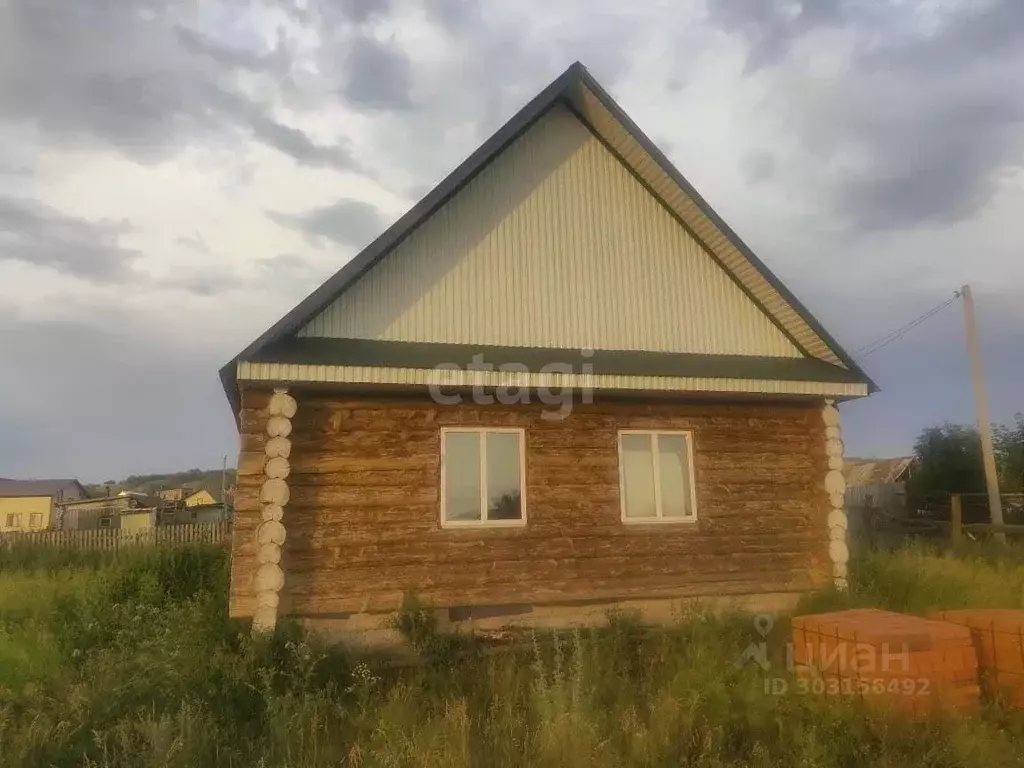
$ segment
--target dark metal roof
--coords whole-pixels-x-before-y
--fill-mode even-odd
[[[585,122],[578,106],[580,92],[584,89],[595,95],[612,116],[646,151],[650,156],[743,255],[754,269],[765,278],[792,309],[821,339],[854,376],[856,381],[866,383],[870,392],[877,391],[877,386],[825,330],[813,316],[752,252],[597,82],[580,62],[575,62],[525,106],[422,199],[374,241],[222,368],[220,374],[223,386],[236,414],[239,407],[235,377],[237,361],[251,359],[271,344],[291,336],[312,319],[351,285],[402,242],[422,223],[452,198],[497,156],[554,106],[561,102]],[[597,133],[593,125],[587,127]]]
[[[87,497],[87,493],[83,486],[75,479],[16,480],[12,479],[0,478],[0,497],[56,497],[62,493],[66,495],[75,494],[83,498]]]

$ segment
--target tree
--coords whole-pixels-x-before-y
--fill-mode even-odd
[[[918,498],[935,494],[964,493],[980,493],[986,490],[980,438],[976,427],[947,423],[940,426],[929,427],[922,431],[915,444],[916,466],[908,484],[908,492]]]
[[[1014,415],[1015,425],[993,425],[993,447],[999,480],[1000,490],[1004,493],[1024,493],[1024,414],[1018,413]]]
[[[985,493],[987,489],[985,479],[980,437],[977,429],[973,426],[947,423],[940,426],[929,427],[922,431],[915,444],[916,467],[908,483],[908,491],[916,498],[939,494],[960,493]],[[1015,414],[1015,425],[993,424],[993,445],[1000,488],[1003,493],[1024,493],[1024,414]]]

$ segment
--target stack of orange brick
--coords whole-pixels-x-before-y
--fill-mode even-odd
[[[969,609],[946,611],[936,614],[936,618],[969,628],[975,646],[986,694],[1016,708],[1024,708],[1024,609]]]
[[[945,711],[976,712],[980,705],[977,658],[968,627],[875,609],[861,609],[824,614],[800,616],[793,618],[793,664],[808,691],[857,695],[873,703],[895,706],[915,714],[924,714],[940,709]]]

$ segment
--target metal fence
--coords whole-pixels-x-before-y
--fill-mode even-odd
[[[192,544],[225,544],[231,540],[231,523],[227,521],[200,523],[162,526],[134,531],[117,529],[75,530],[49,531],[32,533],[0,533],[0,547],[12,548],[24,546],[45,547],[61,549],[116,550],[132,547],[159,547],[182,546]]]

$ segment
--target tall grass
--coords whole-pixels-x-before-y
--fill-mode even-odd
[[[27,558],[0,571],[0,766],[646,766],[797,766],[999,766],[1020,764],[1024,749],[1024,724],[1017,714],[989,708],[981,718],[912,721],[865,711],[847,698],[765,694],[765,672],[735,663],[744,648],[759,637],[748,617],[690,613],[665,630],[652,631],[627,614],[612,614],[607,628],[535,634],[526,648],[489,654],[471,641],[441,637],[426,610],[411,604],[398,623],[424,661],[404,668],[382,659],[353,658],[286,622],[272,638],[253,640],[244,625],[226,619],[227,559],[220,549],[147,550],[62,568],[56,562]],[[807,608],[873,605],[920,612],[961,605],[1022,605],[1024,566],[1015,553],[962,552],[956,557],[914,548],[868,556],[854,568],[849,594],[825,592],[808,598]],[[787,621],[780,616],[770,638],[776,646],[785,639]]]

